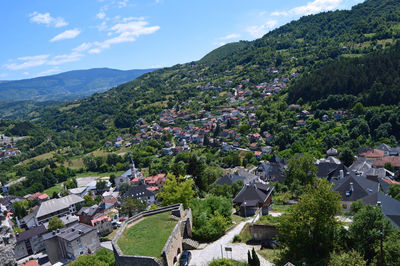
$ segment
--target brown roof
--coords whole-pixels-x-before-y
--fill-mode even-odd
[[[384,151],[376,149],[371,149],[373,150],[368,150],[368,151],[361,154],[360,155],[361,157],[372,158],[380,158],[384,157]]]
[[[386,156],[380,159],[376,159],[378,160],[374,161],[373,166],[380,167],[385,167],[383,166],[387,163],[391,163],[390,164],[395,167],[400,167],[400,157],[396,156]]]

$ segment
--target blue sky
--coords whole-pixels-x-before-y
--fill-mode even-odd
[[[198,60],[209,52],[223,44],[240,40],[253,40],[260,37],[269,31],[301,16],[329,10],[347,9],[363,0],[293,0],[283,1],[261,0],[83,0],[66,0],[62,1],[46,0],[20,0],[18,1],[1,1],[0,6],[1,39],[0,44],[2,52],[0,56],[0,80],[15,80],[53,74],[71,70],[104,67],[123,69],[135,69],[161,67]]]

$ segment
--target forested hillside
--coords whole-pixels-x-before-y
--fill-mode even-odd
[[[317,70],[305,75],[297,80],[289,90],[289,101],[295,102],[300,98],[309,101],[319,100],[315,107],[320,109],[339,108],[351,108],[356,102],[360,102],[367,106],[384,104],[389,105],[394,105],[400,103],[400,74],[400,42],[393,46],[393,47],[361,57],[353,58],[341,58],[326,65]]]
[[[232,86],[239,84],[241,80],[247,79],[250,87],[269,80],[275,76],[269,69],[276,68],[281,74],[300,73],[308,73],[323,65],[335,60],[338,56],[345,57],[352,57],[361,56],[382,49],[391,44],[400,37],[400,5],[395,1],[387,0],[381,1],[371,0],[356,6],[351,11],[341,11],[329,12],[304,17],[297,21],[292,22],[269,33],[262,38],[252,42],[244,42],[239,45],[231,44],[218,49],[200,61],[155,71],[136,80],[122,85],[103,94],[97,94],[61,110],[51,108],[41,112],[41,124],[57,130],[68,129],[75,125],[95,127],[99,129],[104,128],[104,120],[121,128],[133,126],[139,117],[150,116],[154,118],[163,107],[169,107],[198,95],[200,87],[207,85],[219,87],[229,87],[224,83],[228,80],[232,82]]]

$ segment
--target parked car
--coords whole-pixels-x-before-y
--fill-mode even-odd
[[[119,221],[122,222],[126,220],[125,218],[120,218]]]
[[[180,258],[180,262],[179,265],[182,266],[188,266],[192,256],[191,252],[187,250],[185,250],[181,256]]]

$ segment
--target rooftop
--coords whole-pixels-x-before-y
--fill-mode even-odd
[[[43,235],[43,240],[47,240],[56,236],[66,240],[67,241],[71,241],[77,238],[82,235],[84,235],[94,230],[95,230],[95,228],[81,223],[78,223],[78,224],[72,227],[65,228],[55,231]]]

